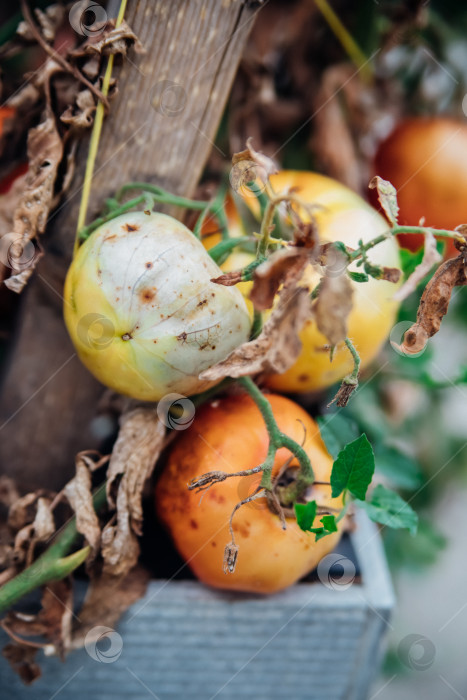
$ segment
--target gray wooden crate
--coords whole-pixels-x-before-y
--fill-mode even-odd
[[[57,658],[42,658],[43,677],[26,689],[2,660],[0,668],[0,685],[3,698],[22,700],[88,699],[115,700],[122,698],[156,698],[160,700],[271,700],[290,697],[296,700],[364,700],[379,666],[387,622],[394,604],[394,597],[380,538],[373,524],[360,512],[357,529],[350,537],[360,575],[348,587],[324,578],[313,583],[300,583],[280,594],[266,597],[213,591],[193,581],[152,581],[144,599],[137,602],[122,619],[117,631],[100,644],[72,653],[63,665]]]

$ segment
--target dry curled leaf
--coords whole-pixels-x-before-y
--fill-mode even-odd
[[[40,542],[47,542],[55,531],[55,524],[53,515],[50,507],[52,498],[45,496],[45,492],[40,491],[36,493],[30,493],[18,499],[10,508],[8,518],[8,526],[16,532],[14,541],[13,558],[16,565],[23,563],[26,567],[32,562],[35,545]]]
[[[400,280],[401,274],[401,270],[398,268],[393,268],[384,266],[380,269],[382,270],[382,275],[380,279],[396,284]]]
[[[288,247],[277,251],[274,253],[254,271],[253,282],[253,287],[250,294],[250,298],[255,308],[261,311],[271,308],[280,286],[284,281],[286,277],[293,277],[299,280],[309,260],[308,252],[305,247]]]
[[[64,487],[64,493],[75,513],[77,531],[84,536],[91,547],[93,556],[97,554],[100,544],[101,531],[98,517],[93,506],[92,483],[91,474],[100,462],[94,462],[89,453],[81,452],[76,457],[75,463],[76,473],[75,477]]]
[[[397,200],[397,192],[394,186],[390,182],[385,180],[378,176],[372,178],[369,184],[369,189],[377,189],[378,198],[382,208],[388,219],[394,226],[397,225],[398,220],[399,208]]]
[[[60,120],[64,123],[78,129],[89,128],[93,122],[93,116],[96,109],[96,102],[90,90],[86,89],[78,93],[75,101],[75,105],[69,105],[65,112],[61,115]]]
[[[305,322],[309,319],[311,311],[309,292],[308,288],[298,288],[294,285],[284,286],[279,297],[279,301],[266,322],[260,335],[255,339],[239,346],[223,361],[204,371],[199,377],[204,380],[215,381],[224,377],[237,377],[265,372],[283,373],[294,363],[300,352],[302,346],[299,334]]]
[[[334,249],[333,260],[326,265],[325,274],[320,284],[318,299],[313,303],[313,314],[319,330],[329,341],[330,345],[334,346],[345,340],[347,335],[348,317],[352,308],[353,287],[349,278],[345,273],[347,261],[343,253]]]
[[[134,47],[135,51],[141,53],[145,50],[138,38],[129,26],[126,21],[122,21],[120,25],[116,28],[114,20],[107,21],[103,32],[96,31],[78,48],[71,53],[71,57],[76,58],[95,54],[106,56],[112,54],[117,54],[126,55],[130,47]]]
[[[113,629],[121,616],[129,607],[144,596],[149,579],[149,573],[138,565],[123,577],[116,577],[109,575],[103,575],[92,579],[86,594],[85,600],[73,627],[71,647],[75,649],[83,647],[86,636],[95,626],[105,626]]]
[[[399,302],[405,299],[412,293],[416,291],[418,285],[430,271],[434,265],[441,261],[442,257],[438,252],[436,246],[436,240],[431,231],[427,231],[425,235],[425,241],[423,258],[421,262],[415,269],[406,281],[393,296],[394,300]]]
[[[451,259],[441,265],[427,285],[421,298],[417,314],[417,322],[405,333],[403,342],[399,349],[405,354],[418,354],[424,349],[429,338],[438,332],[443,318],[447,312],[452,293],[455,286],[463,286],[467,284],[466,266],[462,256]]]
[[[28,149],[29,167],[25,182],[25,187],[14,214],[13,234],[2,235],[0,242],[3,262],[7,261],[13,273],[5,282],[6,286],[13,291],[20,293],[31,275],[40,257],[34,247],[32,240],[45,230],[48,214],[52,203],[57,170],[63,155],[63,146],[52,114],[49,109],[45,120],[36,127],[30,130],[28,137]]]
[[[242,281],[243,271],[242,269],[226,273],[210,280],[211,282],[225,286],[234,286]]]
[[[38,651],[38,647],[33,647],[14,642],[10,642],[3,648],[2,653],[4,657],[8,662],[13,670],[20,678],[25,685],[29,685],[42,676],[40,667],[36,662],[36,656]]]
[[[136,536],[141,534],[143,514],[141,501],[144,484],[151,474],[157,459],[162,449],[165,435],[165,427],[154,410],[139,407],[125,415],[122,419],[119,434],[112,453],[107,474],[107,497],[110,508],[116,508],[116,522],[107,523],[102,532],[102,554],[104,561],[104,573],[122,575],[129,571],[136,563],[140,551]]]

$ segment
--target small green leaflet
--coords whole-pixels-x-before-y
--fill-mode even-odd
[[[417,533],[418,517],[409,504],[402,499],[398,494],[382,485],[378,485],[374,490],[369,501],[365,502],[359,504],[367,513],[372,520],[392,528],[407,528],[413,536]]]
[[[335,459],[343,447],[348,443],[355,439],[358,435],[358,429],[356,423],[350,420],[339,413],[333,413],[325,416],[319,416],[317,420],[321,435],[328,451],[334,459]]]
[[[311,531],[316,514],[317,508],[317,504],[315,500],[310,501],[304,505],[298,503],[294,505],[298,526],[304,531]]]
[[[364,433],[355,440],[347,444],[339,453],[333,465],[331,476],[332,498],[338,497],[345,490],[349,490],[357,499],[364,500],[368,486],[371,482],[375,468],[375,460],[372,447]]]
[[[315,534],[316,541],[334,532],[337,532],[337,523],[334,515],[324,515],[321,519],[322,527],[312,527],[316,516],[317,506],[316,501],[311,501],[306,504],[296,504],[294,505],[298,526],[304,531]]]
[[[361,272],[347,271],[348,276],[354,281],[357,282],[361,283],[368,282],[369,278],[367,274]]]
[[[376,189],[378,194],[378,198],[382,208],[388,219],[394,226],[397,225],[399,210],[397,199],[397,192],[394,186],[389,181],[385,180],[378,176],[376,176],[369,182],[369,189]]]

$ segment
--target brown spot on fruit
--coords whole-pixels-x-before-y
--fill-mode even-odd
[[[215,541],[213,541],[212,543],[211,541],[211,546],[214,547],[218,546],[217,545]]]
[[[205,305],[206,303],[207,305],[207,299],[205,299],[201,301],[197,304],[197,307],[201,307]]]
[[[198,523],[193,519],[191,519],[190,522],[190,527],[193,529],[198,529]]]
[[[128,232],[131,232],[139,230],[139,226],[133,224],[127,223],[123,225],[122,228]]]
[[[187,333],[185,332],[183,332],[177,336],[177,340],[182,341],[180,342],[185,342],[187,338]]]
[[[309,380],[309,375],[304,373],[303,373],[298,376],[298,381],[301,382],[305,382]]]
[[[145,266],[147,269],[151,269],[153,267],[153,263],[151,262],[147,262],[146,261]]]
[[[156,289],[154,288],[147,288],[143,290],[142,290],[140,294],[141,301],[144,303],[148,303],[154,300],[154,299],[156,295]]]

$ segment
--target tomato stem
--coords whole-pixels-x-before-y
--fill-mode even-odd
[[[84,562],[89,554],[91,548],[87,546],[68,556],[65,556],[79,536],[76,526],[76,517],[73,517],[64,527],[51,546],[29,566],[12,579],[5,583],[0,590],[0,612],[4,611],[30,592],[52,580],[58,580],[64,578]],[[95,490],[93,497],[93,506],[97,512],[106,502],[106,492],[105,483]]]
[[[95,219],[92,223],[87,226],[82,228],[78,233],[78,240],[86,240],[91,234],[95,230],[105,223],[127,212],[133,208],[147,201],[147,195],[141,195],[141,196],[129,201],[118,207],[114,208],[107,214]]]

